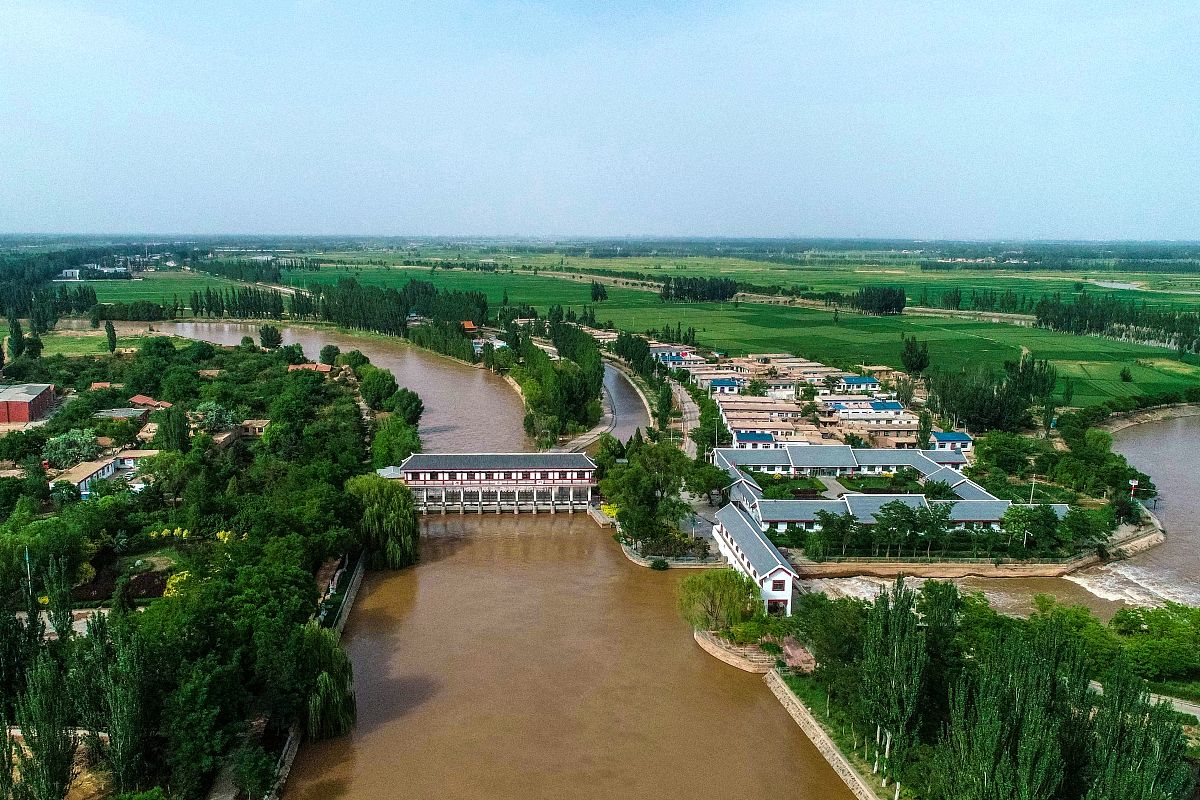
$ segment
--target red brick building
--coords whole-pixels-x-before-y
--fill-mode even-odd
[[[53,384],[18,384],[0,386],[0,423],[20,423],[34,421],[45,415],[53,403],[54,397]]]

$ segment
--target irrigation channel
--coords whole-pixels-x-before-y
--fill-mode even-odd
[[[490,517],[448,515],[425,518],[421,564],[402,572],[368,575],[346,629],[344,642],[354,666],[360,719],[350,736],[303,746],[285,791],[286,800],[471,797],[536,799],[785,797],[806,800],[843,800],[851,795],[759,677],[730,668],[701,651],[675,610],[676,587],[685,571],[654,572],[631,565],[608,534],[584,515]],[[300,343],[311,359],[326,343],[359,350],[421,395],[426,407],[421,432],[427,449],[455,452],[527,450],[520,399],[503,381],[488,373],[400,343],[302,328],[284,329],[284,343]],[[175,334],[230,345],[255,334],[254,326],[218,323],[177,323]],[[609,388],[619,436],[647,423],[635,391]]]

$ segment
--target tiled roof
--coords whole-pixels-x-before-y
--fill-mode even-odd
[[[716,519],[725,529],[744,554],[760,579],[780,566],[795,575],[795,570],[779,551],[767,538],[758,524],[736,505],[728,504],[716,513]]]
[[[595,464],[587,455],[580,453],[543,452],[539,453],[483,453],[477,454],[423,453],[410,455],[399,467],[403,470],[437,471],[478,470],[493,471],[542,469],[561,470],[595,469]]]
[[[847,494],[842,497],[850,511],[857,520],[872,525],[876,520],[874,515],[886,504],[897,501],[912,508],[924,508],[928,505],[923,495],[904,494],[890,495],[870,494]]]

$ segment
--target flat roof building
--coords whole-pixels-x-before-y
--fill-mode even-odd
[[[52,384],[16,384],[0,386],[0,423],[21,423],[34,421],[43,417],[53,404],[54,396],[54,388]]]

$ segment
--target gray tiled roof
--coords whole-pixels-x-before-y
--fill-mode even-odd
[[[823,468],[854,467],[858,465],[853,449],[845,445],[798,445],[786,447],[787,456],[792,466],[800,468],[811,467]]]
[[[721,448],[716,452],[730,464],[749,466],[772,466],[776,465],[785,466],[789,464],[787,451],[792,448],[750,449]]]
[[[924,476],[926,481],[933,482],[943,482],[953,487],[968,479],[959,472],[949,467],[942,467],[937,470]]]
[[[926,450],[924,451],[919,451],[933,461],[941,465],[955,465],[966,464],[967,460],[964,454],[959,450]]]
[[[835,514],[844,514],[849,509],[843,500],[777,500],[763,499],[756,504],[755,509],[762,523],[775,522],[809,522],[814,521],[818,512],[823,511]]]
[[[848,507],[857,520],[871,525],[876,521],[874,515],[885,505],[891,502],[898,501],[912,508],[922,508],[927,507],[927,503],[923,495],[904,494],[890,495],[882,495],[849,494],[842,496]]]
[[[1011,504],[1009,501],[993,499],[992,500],[930,501],[930,506],[951,506],[951,512],[950,521],[955,522],[973,522],[994,523],[1000,520]]]
[[[741,479],[736,481],[729,486],[729,496],[731,501],[740,501],[745,504],[756,502],[762,498],[762,491],[754,481],[744,475]]]
[[[953,487],[956,494],[964,500],[979,501],[985,501],[996,500],[997,498],[982,487],[967,478]]]
[[[767,538],[755,521],[736,505],[728,504],[716,513],[716,519],[726,530],[744,554],[760,578],[768,574],[778,567],[783,567],[795,575],[795,570],[779,551]]]
[[[427,453],[412,454],[400,466],[401,470],[443,471],[468,470],[500,471],[507,470],[568,470],[595,469],[595,463],[584,453],[535,452],[531,453],[481,453],[473,454]]]

